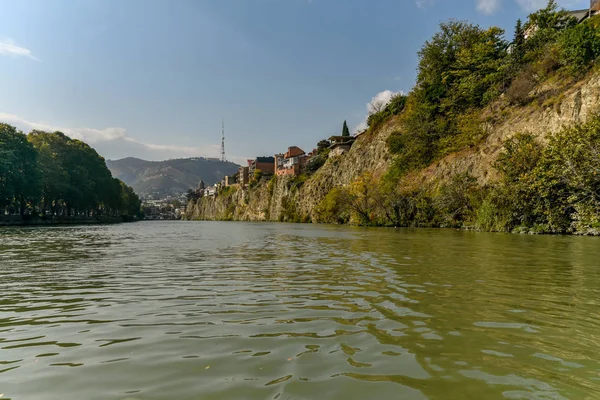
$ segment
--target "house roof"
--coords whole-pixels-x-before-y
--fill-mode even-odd
[[[328,140],[332,142],[340,143],[344,143],[354,141],[355,138],[352,136],[331,136]]]
[[[581,9],[583,10],[579,10],[567,11],[568,14],[573,17],[577,19],[578,22],[580,22],[589,16],[590,10],[591,9]]]
[[[275,159],[273,158],[275,157],[269,156],[265,157],[257,157],[256,160],[257,163],[274,163]]]
[[[287,152],[285,153],[284,158],[289,158],[305,155],[305,152],[300,148],[296,146],[293,146],[289,147]]]

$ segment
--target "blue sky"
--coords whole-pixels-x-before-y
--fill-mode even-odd
[[[499,25],[511,37],[516,19],[547,3],[543,0],[0,0],[0,121],[10,123],[26,131],[33,129],[58,130],[91,143],[108,160],[131,156],[154,160],[195,156],[219,157],[221,118],[225,118],[227,157],[234,161],[281,152],[293,144],[310,151],[320,139],[339,133],[345,119],[352,129],[365,120],[367,103],[380,92],[409,92],[415,81],[418,48],[435,32],[439,23],[451,18],[471,21],[482,26]],[[586,8],[588,0],[566,0],[558,2],[566,8]]]

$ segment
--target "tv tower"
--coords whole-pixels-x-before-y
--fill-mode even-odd
[[[224,122],[224,118],[222,121],[222,133],[221,152],[221,160],[222,162],[226,162],[225,147],[225,137]]]

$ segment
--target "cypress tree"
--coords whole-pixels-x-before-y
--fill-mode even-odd
[[[519,19],[516,24],[515,31],[512,53],[513,53],[513,59],[515,63],[520,64],[524,55],[525,33],[523,25],[521,20]]]
[[[342,133],[342,136],[350,136],[350,133],[348,128],[347,123],[348,122],[344,121]]]

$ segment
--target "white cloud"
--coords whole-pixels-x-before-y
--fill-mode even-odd
[[[167,145],[148,143],[128,136],[125,128],[113,127],[100,129],[85,127],[78,128],[62,127],[46,123],[30,121],[15,115],[0,112],[0,122],[13,124],[23,131],[38,130],[53,132],[60,131],[72,138],[81,140],[93,146],[99,153],[107,158],[115,159],[129,156],[143,158],[151,160],[161,160],[169,158],[186,157],[219,157],[220,145],[216,144],[207,146],[203,148],[177,145]],[[232,157],[233,160],[238,161],[239,157]]]
[[[416,4],[418,8],[427,8],[433,5],[433,1],[435,0],[416,0]]]
[[[398,92],[394,92],[390,90],[386,90],[376,94],[370,101],[366,104],[367,116],[353,131],[357,133],[367,129],[367,120],[368,116],[383,109],[391,100],[395,96],[400,94],[404,94],[402,91]]]
[[[487,15],[491,15],[495,13],[500,7],[501,3],[501,0],[476,0],[476,7],[478,11],[482,13]]]
[[[17,45],[12,39],[8,38],[2,38],[0,41],[0,55],[15,57],[26,57],[36,61],[39,61],[32,53],[30,50],[23,47]]]
[[[548,0],[516,0],[516,1],[522,9],[528,12],[533,12],[538,10],[546,6],[548,2],[546,1]]]

